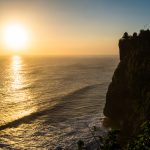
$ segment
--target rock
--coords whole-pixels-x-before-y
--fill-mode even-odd
[[[121,128],[129,135],[134,135],[137,131],[139,126],[143,121],[148,120],[150,119],[150,31],[148,30],[144,31],[142,29],[139,35],[130,36],[129,38],[123,38],[119,40],[120,59],[120,63],[115,71],[113,76],[112,81],[109,86],[108,89],[106,97],[106,102],[104,110],[104,115],[111,119],[116,121],[116,122],[120,123]]]
[[[54,150],[61,150],[63,149],[59,146]]]

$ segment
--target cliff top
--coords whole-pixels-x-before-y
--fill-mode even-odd
[[[134,51],[139,51],[138,54],[142,56],[149,56],[150,50],[150,30],[148,29],[146,30],[139,30],[141,31],[137,34],[135,31],[132,36],[130,34],[129,36],[127,32],[124,33],[122,37],[119,41],[119,46],[120,60],[123,60],[127,55],[131,55],[133,52]]]
[[[134,32],[133,35],[130,35],[126,32],[124,33],[121,39],[121,40],[125,40],[138,39],[150,39],[150,30],[148,29],[146,30],[139,30],[141,31],[137,34],[138,33]]]

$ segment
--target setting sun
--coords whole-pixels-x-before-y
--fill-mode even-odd
[[[27,47],[28,39],[28,35],[27,31],[24,26],[23,26],[19,24],[12,24],[8,25],[6,28],[5,26],[4,35],[4,39],[6,47],[12,50],[13,50],[17,51],[23,49]]]
[[[47,0],[0,0],[0,148],[5,150],[9,149],[16,150],[27,149],[32,150],[36,149],[47,150],[129,150],[150,150],[150,0]]]

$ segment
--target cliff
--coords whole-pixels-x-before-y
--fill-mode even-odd
[[[106,97],[106,102],[104,110],[104,115],[109,118],[119,123],[121,127],[122,130],[128,135],[135,135],[137,132],[141,123],[147,120],[150,120],[150,31],[148,30],[141,30],[139,34],[134,33],[133,36],[128,36],[127,32],[124,35],[119,41],[120,61],[118,66],[115,71],[113,76],[112,81],[109,86]]]

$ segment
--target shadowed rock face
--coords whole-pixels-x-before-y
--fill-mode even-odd
[[[111,119],[116,121],[120,123],[121,127],[121,128],[125,129],[128,134],[135,134],[137,131],[139,126],[143,121],[148,120],[150,119],[150,30],[144,31],[142,29],[138,36],[136,35],[125,38],[120,39],[119,43],[120,57],[120,62],[117,68],[114,73],[112,80],[112,81],[109,86],[106,97],[106,102],[104,110],[104,115]]]

